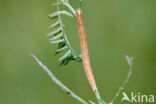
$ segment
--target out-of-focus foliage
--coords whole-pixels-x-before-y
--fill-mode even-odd
[[[71,89],[85,100],[90,99],[94,101],[94,95],[92,92],[84,73],[82,65],[78,63],[72,62],[67,66],[60,66],[57,60],[59,56],[54,56],[53,52],[57,49],[57,46],[50,44],[45,35],[51,31],[47,27],[56,21],[48,20],[48,14],[56,11],[56,7],[52,7],[51,4],[57,2],[52,0],[0,0],[0,66],[0,104],[63,104],[79,104],[65,93],[60,90],[60,88],[55,85],[41,68],[35,62],[30,55],[32,53],[39,57],[41,61],[49,67],[59,79],[67,85]],[[156,28],[156,0],[89,0],[91,1],[84,0],[82,5],[84,21],[87,37],[89,51],[91,62],[96,80],[98,86],[102,96],[107,102],[111,100],[118,88],[126,77],[129,67],[124,57],[125,53],[130,56],[134,56],[134,71],[125,91],[128,95],[132,91],[137,94],[139,92],[142,94],[152,94],[156,96],[156,85],[155,81],[156,65]],[[65,25],[69,40],[75,50],[80,52],[80,47],[79,42],[76,21],[63,15],[63,21]],[[74,8],[80,7],[78,0],[70,0]],[[122,96],[121,95],[116,103],[120,104]]]

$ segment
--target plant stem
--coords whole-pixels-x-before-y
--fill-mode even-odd
[[[111,102],[113,104],[114,104],[114,103],[119,96],[120,94],[124,89],[130,78],[132,74],[133,66],[133,58],[130,58],[126,55],[125,55],[129,65],[130,66],[128,74],[126,78],[123,82],[121,86],[119,88],[117,92],[113,98]]]
[[[82,0],[80,0],[80,10],[82,7]]]
[[[113,98],[111,102],[113,104],[114,104],[114,103],[119,96],[120,94],[124,89],[130,78],[132,74],[133,65],[133,63],[130,67],[128,74],[126,78],[122,84],[117,92]]]
[[[104,104],[101,102],[102,100],[98,90],[94,92],[96,97],[96,99],[97,99],[99,104]]]
[[[31,55],[37,62],[38,63],[40,67],[42,67],[44,71],[48,74],[53,81],[54,82],[60,87],[61,87],[63,91],[64,91],[69,95],[78,101],[82,104],[89,104],[87,102],[82,99],[74,93],[61,82],[57,79],[51,71],[44,65],[42,63],[36,56],[32,55]]]

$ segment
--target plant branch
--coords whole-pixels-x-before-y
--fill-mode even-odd
[[[125,55],[125,57],[130,67],[129,70],[128,74],[126,78],[122,84],[119,88],[117,92],[111,102],[113,104],[119,96],[120,94],[124,89],[130,78],[132,74],[133,64],[133,57],[129,58],[129,56]]]
[[[82,99],[74,93],[61,82],[57,79],[51,71],[44,65],[42,63],[36,56],[32,55],[31,55],[36,61],[39,65],[50,77],[53,81],[55,83],[61,88],[62,88],[63,92],[64,91],[69,95],[78,101],[82,104],[89,104],[87,102]]]

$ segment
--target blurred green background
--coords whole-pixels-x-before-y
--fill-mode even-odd
[[[48,39],[45,35],[53,30],[47,27],[55,21],[48,19],[48,14],[56,11],[56,7],[52,7],[51,4],[56,2],[53,0],[0,0],[0,104],[80,104],[70,97],[51,81],[49,77],[37,64],[30,55],[32,53],[36,55],[43,63],[47,65],[60,80],[85,100],[89,99],[95,101],[95,99],[84,73],[82,65],[78,63],[72,62],[65,66],[60,66],[58,60],[58,56],[54,56],[54,52],[57,46],[49,43]],[[135,63],[132,77],[126,87],[125,91],[129,96],[131,92],[144,94],[148,95],[152,94],[156,96],[156,22],[156,0],[84,0],[83,5],[83,15],[87,36],[88,45],[91,62],[93,70],[102,98],[108,102],[112,99],[127,74],[129,67],[124,57],[124,53],[134,57]],[[79,40],[78,35],[76,21],[63,15],[63,23],[65,23],[67,35],[74,49],[80,52]],[[79,0],[70,0],[74,8],[79,8]],[[121,94],[116,103],[119,104],[122,96]],[[124,104],[130,104],[125,102]]]

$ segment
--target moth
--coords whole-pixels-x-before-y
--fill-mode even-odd
[[[85,30],[83,22],[82,14],[82,10],[80,9],[79,8],[76,12],[76,16],[78,28],[80,42],[81,50],[81,54],[83,65],[85,71],[90,84],[91,84],[92,88],[94,91],[97,90],[96,84],[94,78],[94,76],[93,76],[91,67],[90,62],[88,51],[86,36]]]

